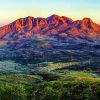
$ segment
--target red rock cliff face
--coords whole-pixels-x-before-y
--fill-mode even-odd
[[[75,22],[76,26],[78,29],[87,30],[100,30],[100,26],[96,24],[89,18],[83,18],[83,20],[79,20]]]
[[[24,28],[31,29],[33,27],[33,20],[34,18],[30,16],[29,16],[25,18],[21,18],[21,19],[16,20],[14,23],[11,24],[12,25],[12,31],[14,29],[14,30],[24,30]],[[13,25],[12,24],[13,24]]]
[[[62,34],[58,36],[62,36],[63,33],[63,37],[66,36],[66,37],[70,34],[72,36],[80,36],[78,35],[83,36],[81,35],[86,36],[84,35],[91,37],[98,37],[96,36],[100,37],[100,25],[98,25],[95,23],[89,18],[83,18],[83,20],[80,20],[74,21],[70,18],[63,16],[53,15],[47,18],[39,18],[41,17],[36,18],[29,16],[25,18],[21,18],[7,25],[0,28],[0,38],[2,38],[6,36],[8,34],[21,33],[36,34],[34,33],[49,34],[54,35],[58,33],[60,34],[60,33]]]

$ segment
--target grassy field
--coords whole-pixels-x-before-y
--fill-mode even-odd
[[[4,62],[0,62],[1,65],[0,66],[1,71],[0,76],[0,100],[100,100],[100,77],[99,73],[97,73],[99,67],[99,63],[94,63],[93,66],[96,65],[97,70],[93,71],[90,66],[92,63],[91,64],[85,61],[83,62],[63,62],[59,63],[47,62],[34,65],[33,64],[29,65],[24,65],[18,64],[14,62],[10,61],[2,61]],[[19,72],[20,70],[21,69],[21,71],[20,73],[16,73],[17,71]],[[6,69],[6,72],[4,72],[4,69]],[[11,72],[16,72],[14,73],[9,73]],[[24,67],[24,70],[22,70],[23,69]],[[8,64],[8,68],[7,66]]]

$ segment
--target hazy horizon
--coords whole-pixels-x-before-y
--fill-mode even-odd
[[[100,16],[99,12],[100,6],[100,1],[98,0],[76,0],[78,1],[74,0],[56,0],[58,1],[54,0],[2,0],[4,1],[0,1],[0,26],[2,26],[12,22],[17,19],[22,18],[29,16],[38,17],[43,17],[45,18],[54,14],[56,14],[60,16],[65,16],[73,19],[74,20],[80,20],[84,18],[85,17],[91,18],[95,23],[100,24],[100,18],[99,20]]]

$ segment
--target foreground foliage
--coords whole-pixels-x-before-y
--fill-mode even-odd
[[[64,73],[62,73],[56,72],[39,74],[41,75],[25,75],[21,74],[1,75],[0,80],[0,100],[100,100],[100,78],[98,77],[94,77],[94,75],[87,73],[72,71]]]
[[[10,61],[1,61],[0,64],[1,64],[0,69],[0,100],[100,100],[100,75],[99,73],[100,65],[99,61],[93,62],[92,60],[92,64],[90,61],[70,62],[58,62],[60,63],[54,62],[56,63],[50,62],[45,62],[37,64],[32,64],[24,65],[18,64],[14,62]],[[95,67],[95,71],[94,69]]]

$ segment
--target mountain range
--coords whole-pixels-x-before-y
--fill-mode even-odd
[[[18,38],[20,37],[24,37],[28,38],[36,34],[47,35],[58,36],[62,38],[66,38],[70,36],[71,37],[85,37],[83,36],[94,38],[100,38],[100,25],[98,25],[95,23],[89,18],[83,18],[82,20],[78,20],[74,21],[70,18],[63,16],[53,15],[47,18],[39,18],[41,17],[36,18],[29,16],[25,18],[22,18],[18,19],[15,21],[11,23],[0,28],[0,39],[8,39],[6,40],[13,39],[14,37]]]
[[[0,52],[1,56],[0,57],[4,58],[4,56],[9,57],[7,56],[11,57],[13,55],[16,59],[16,56],[21,55],[18,57],[24,57],[25,59],[29,58],[33,59],[34,58],[42,58],[43,60],[44,54],[46,58],[45,58],[46,60],[49,55],[51,59],[52,58],[57,59],[60,57],[61,59],[65,59],[66,58],[65,55],[71,53],[71,55],[75,54],[79,54],[78,53],[83,56],[83,55],[91,52],[98,55],[100,54],[99,50],[100,46],[100,25],[99,25],[95,23],[89,18],[83,18],[82,20],[78,20],[74,21],[70,18],[63,16],[59,16],[54,14],[54,15],[51,16],[46,18],[42,18],[40,17],[36,18],[29,16],[25,18],[21,18],[9,24],[2,27],[0,27]],[[76,51],[71,51],[74,50]],[[62,53],[63,50],[63,55]]]

